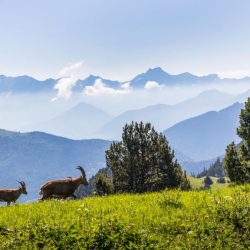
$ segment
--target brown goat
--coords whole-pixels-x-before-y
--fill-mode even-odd
[[[9,206],[11,202],[15,203],[18,198],[19,198],[21,194],[23,194],[27,195],[26,186],[24,182],[22,181],[20,182],[19,182],[21,186],[19,188],[15,189],[0,189],[0,201],[7,202],[7,206]]]
[[[77,197],[74,194],[74,193],[78,187],[82,184],[84,185],[88,185],[88,183],[84,169],[80,166],[76,168],[80,170],[82,175],[78,178],[74,178],[70,177],[65,179],[60,180],[56,180],[50,181],[46,183],[40,188],[40,192],[38,193],[43,197],[39,200],[43,200],[53,198],[66,198],[72,196],[75,198]]]

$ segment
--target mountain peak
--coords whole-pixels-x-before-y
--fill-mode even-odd
[[[153,73],[151,72],[158,73],[167,73],[160,67],[157,67],[153,68],[149,68],[146,73]]]

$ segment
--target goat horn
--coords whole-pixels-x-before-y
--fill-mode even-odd
[[[21,184],[20,185],[25,187],[26,186],[24,182],[22,180],[21,182],[17,181]]]
[[[87,177],[86,176],[84,169],[80,166],[78,166],[77,169],[79,169],[81,172],[83,177]]]

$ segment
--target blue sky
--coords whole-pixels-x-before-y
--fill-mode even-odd
[[[58,77],[62,68],[75,63],[82,61],[83,65],[80,73],[84,78],[89,72],[113,79],[126,80],[150,67],[161,66],[168,72],[177,73],[187,71],[198,74],[203,74],[216,72],[226,76],[239,76],[250,75],[250,0],[150,0],[56,0],[0,0],[0,74],[13,75],[20,75],[27,74],[41,79],[49,77]]]

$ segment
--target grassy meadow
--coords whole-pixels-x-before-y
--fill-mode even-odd
[[[205,177],[197,178],[190,176],[188,176],[188,178],[191,184],[192,189],[198,190],[203,188],[204,186],[204,181]],[[210,176],[210,177],[213,182],[213,184],[209,186],[211,190],[217,190],[222,188],[222,189],[229,186],[229,183],[218,183],[218,179],[220,178]],[[225,180],[229,180],[229,178],[227,177],[225,177]]]
[[[202,191],[185,191],[172,190],[155,193],[149,193],[138,195],[123,194],[104,197],[95,197],[72,201],[60,201],[56,200],[25,204],[19,204],[9,207],[0,207],[0,241],[1,249],[123,249],[250,249],[250,185],[226,188],[214,189]]]

